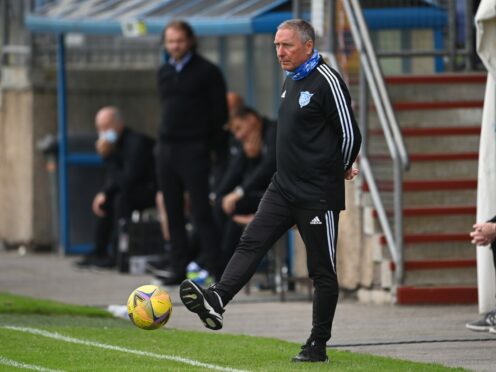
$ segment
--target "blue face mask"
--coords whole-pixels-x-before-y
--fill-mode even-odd
[[[116,142],[118,138],[118,136],[117,132],[113,129],[109,129],[109,130],[101,132],[99,136],[102,139],[112,144]]]

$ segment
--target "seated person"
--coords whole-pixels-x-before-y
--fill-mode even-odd
[[[155,198],[157,190],[155,174],[154,140],[147,136],[136,132],[125,126],[121,113],[117,108],[108,106],[99,110],[95,118],[95,125],[99,136],[95,146],[98,154],[102,156],[106,170],[106,181],[101,190],[94,198],[92,205],[92,210],[97,217],[97,221],[94,239],[94,249],[88,256],[78,263],[78,266],[114,267],[117,250],[117,226],[120,219],[129,219],[134,210],[141,211],[155,205]],[[112,251],[108,253],[108,246],[112,241]]]
[[[229,129],[234,138],[231,142],[229,163],[225,174],[213,194],[213,198],[215,202],[215,215],[217,224],[222,234],[220,267],[218,271],[222,272],[232,254],[244,228],[233,220],[233,215],[247,215],[255,213],[262,196],[268,186],[276,168],[275,146],[276,136],[276,126],[275,122],[262,118],[253,108],[243,107],[233,111],[229,125]]]
[[[211,186],[210,184],[211,189],[216,189],[221,181],[226,170],[228,165],[229,157],[229,151],[228,147],[230,147],[233,140],[232,134],[229,131],[229,121],[227,121],[223,128],[226,133],[226,143],[227,145],[224,152],[219,153],[215,155],[216,160],[212,167],[211,174]],[[235,111],[245,105],[244,100],[240,94],[231,91],[226,93],[226,100],[229,116]],[[208,196],[212,199],[212,193]]]

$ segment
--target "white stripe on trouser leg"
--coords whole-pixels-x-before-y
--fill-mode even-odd
[[[326,227],[328,246],[331,262],[334,273],[336,273],[335,256],[335,249],[334,238],[335,234],[334,227],[334,223],[333,214],[329,211],[327,211],[325,216],[326,220]]]

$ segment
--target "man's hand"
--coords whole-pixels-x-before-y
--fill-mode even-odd
[[[353,168],[353,167],[349,169],[345,172],[345,180],[351,180],[356,177],[359,173],[359,170],[357,168]]]
[[[243,142],[243,148],[245,153],[248,158],[253,158],[258,157],[260,153],[262,148],[262,140],[261,133],[257,131],[253,131]]]
[[[226,215],[230,215],[234,212],[236,204],[241,198],[240,194],[236,192],[231,192],[223,197],[222,202],[222,208]]]
[[[105,139],[100,138],[96,141],[95,146],[96,150],[98,154],[104,158],[106,158],[111,152],[113,148],[113,144],[105,140]]]
[[[241,225],[247,225],[253,220],[255,215],[254,214],[250,214],[248,215],[235,215],[232,217],[233,221]]]
[[[106,200],[106,197],[104,193],[100,192],[98,193],[97,193],[93,201],[92,205],[92,209],[95,214],[99,217],[103,217],[105,216],[105,212],[102,208]]]
[[[474,231],[471,232],[470,235],[472,239],[472,243],[478,245],[487,245],[492,243],[496,238],[496,223],[486,222],[484,223],[478,223],[473,225]]]

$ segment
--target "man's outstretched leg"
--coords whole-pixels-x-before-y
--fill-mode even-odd
[[[272,246],[294,223],[289,204],[271,184],[262,199],[254,219],[246,228],[236,249],[224,272],[220,281],[206,290],[189,280],[183,281],[180,287],[180,297],[184,305],[191,311],[197,314],[207,328],[215,330],[221,329],[223,319],[222,314],[226,305],[241,289],[253,275],[261,260]]]

